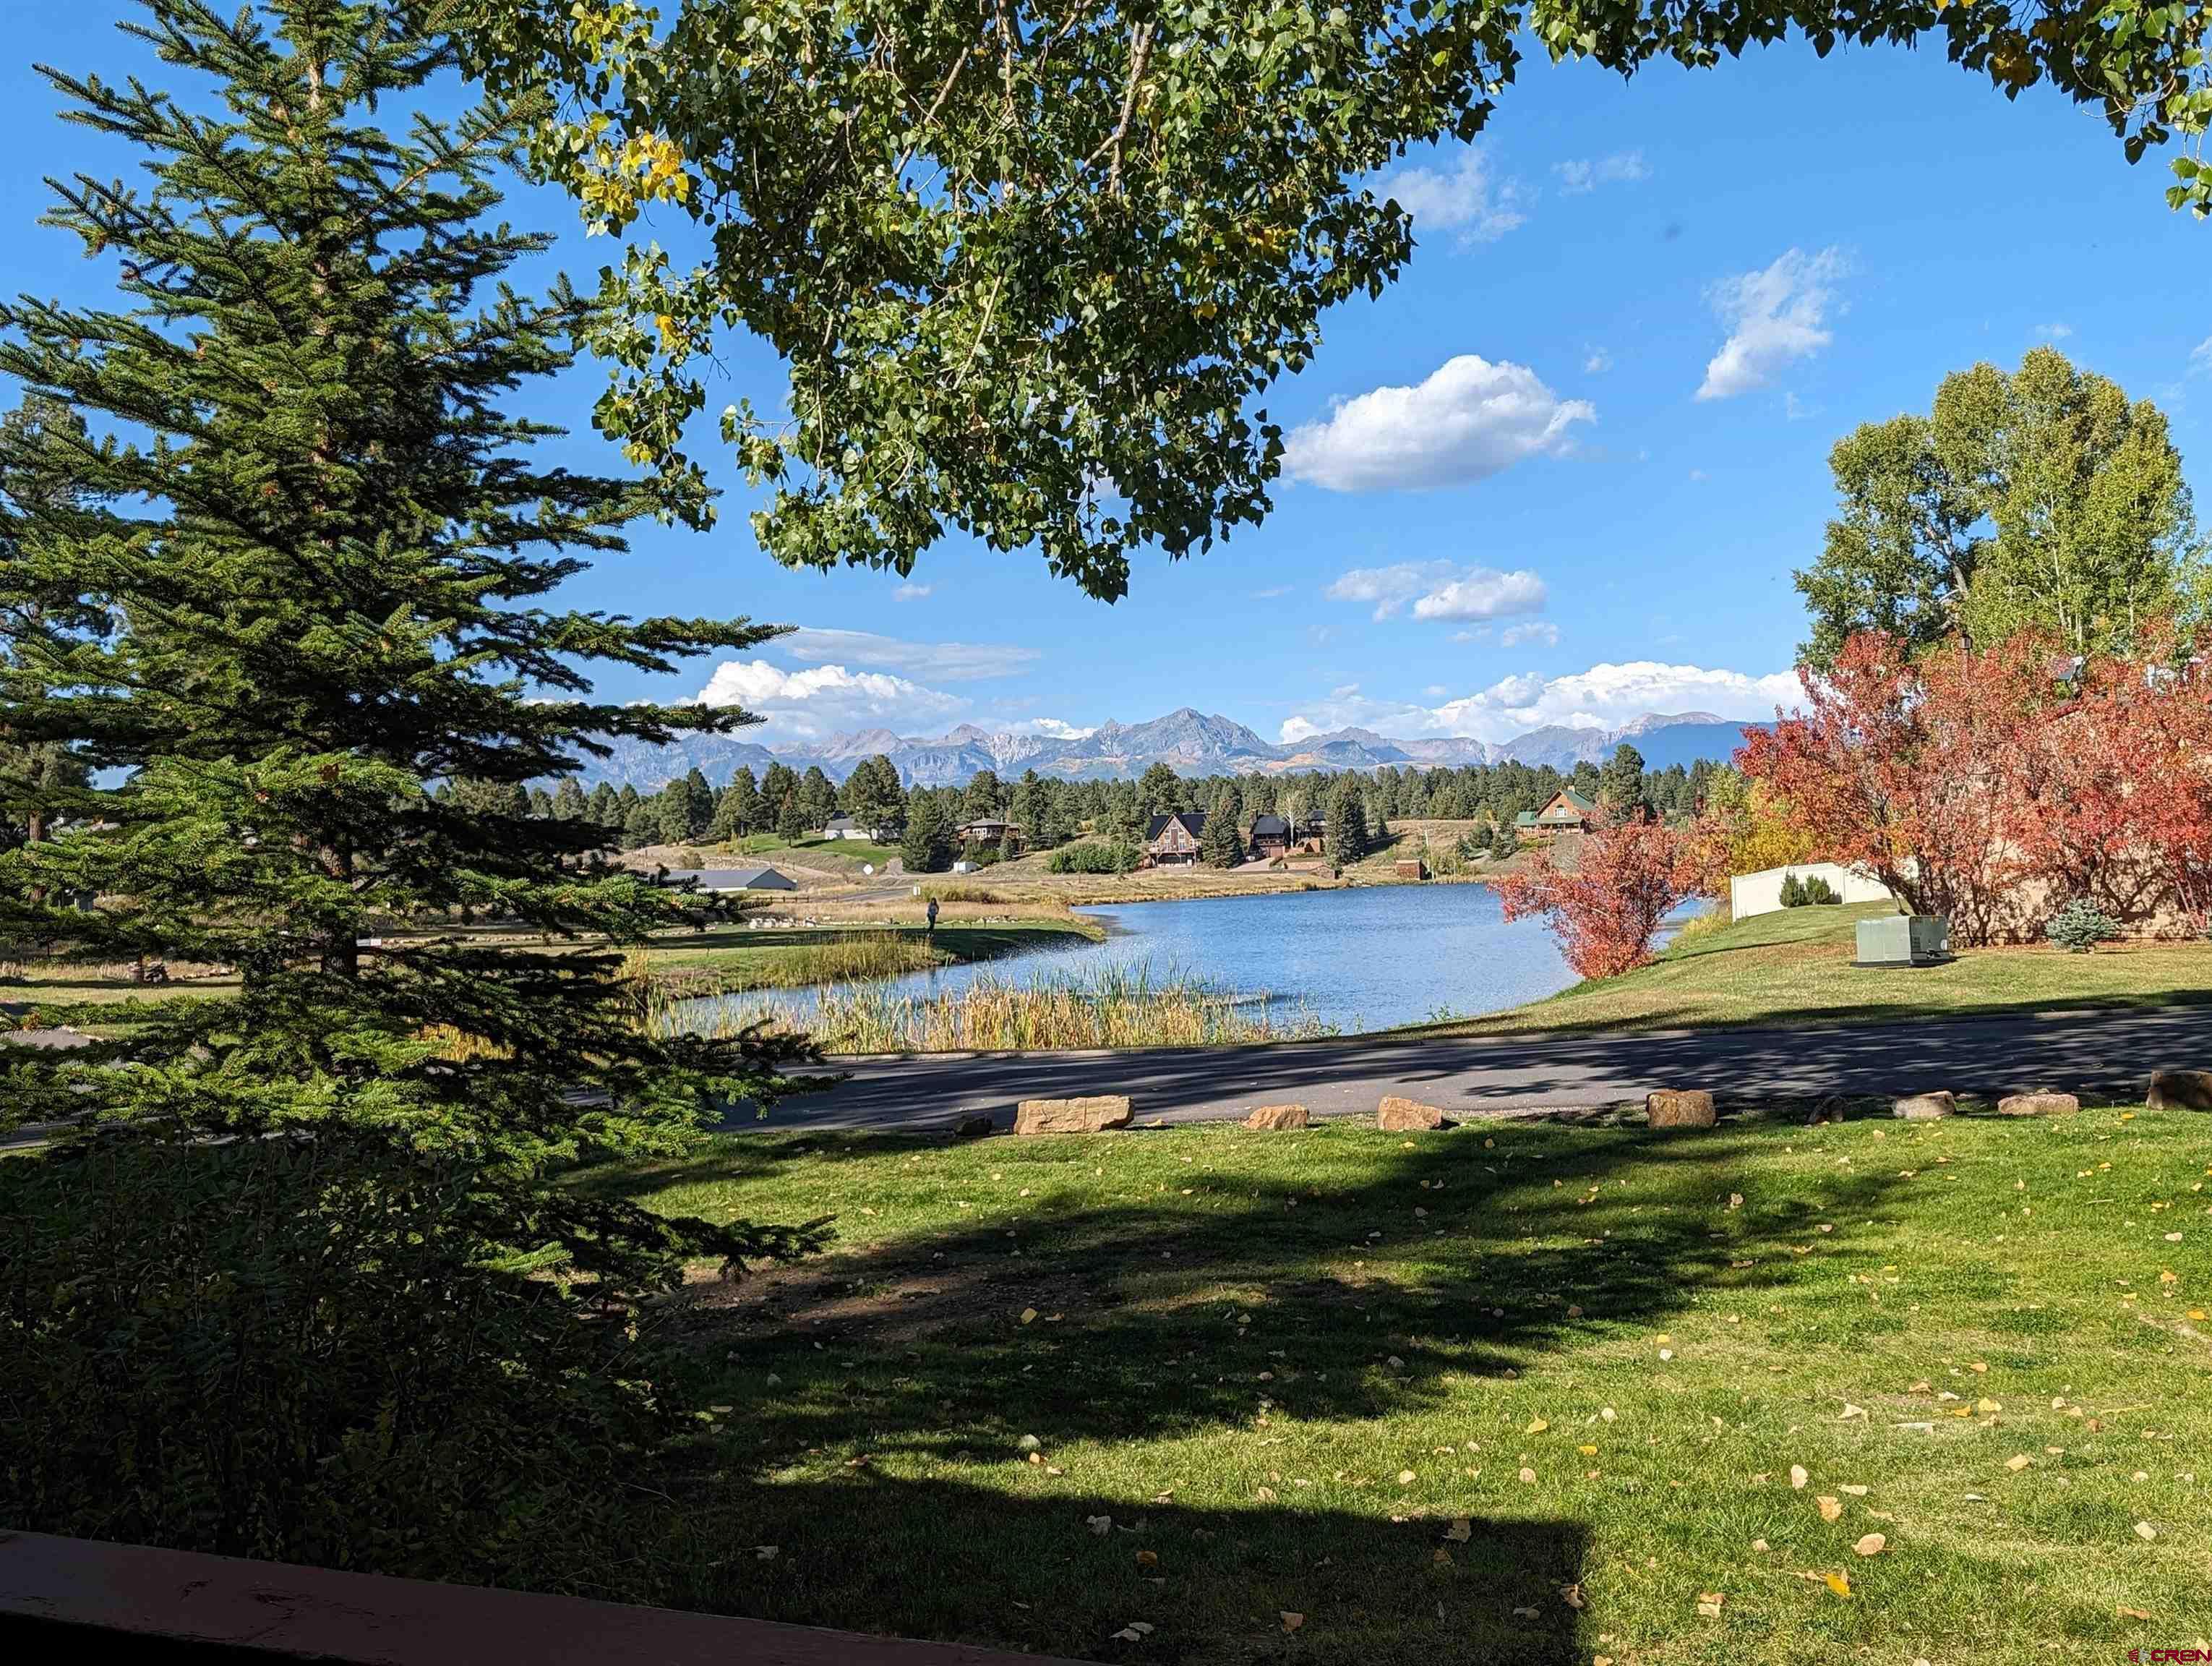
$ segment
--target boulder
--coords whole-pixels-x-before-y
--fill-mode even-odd
[[[1436,1129],[1443,1126],[1447,1119],[1442,1108],[1395,1095],[1382,1097],[1378,1105],[1376,1127],[1383,1132],[1404,1132]]]
[[[2148,1108],[2212,1110],[2212,1070],[2159,1070],[2153,1073],[2146,1103]]]
[[[1133,1104],[1127,1095],[1103,1095],[1054,1099],[1030,1099],[1018,1102],[1013,1131],[1018,1135],[1096,1133],[1127,1127],[1133,1120]]]
[[[971,1138],[989,1135],[994,1130],[994,1121],[988,1113],[977,1112],[964,1115],[957,1119],[952,1130],[957,1137]]]
[[[2076,1095],[2054,1091],[2035,1091],[2007,1095],[1998,1100],[1996,1109],[1999,1115],[2011,1116],[2070,1116],[2077,1114],[2081,1106]]]
[[[1283,1104],[1261,1106],[1252,1111],[1243,1121],[1243,1125],[1249,1129],[1281,1131],[1304,1129],[1310,1126],[1310,1118],[1307,1108],[1301,1104]]]
[[[1656,1128],[1711,1128],[1717,1124],[1717,1108],[1712,1092],[1702,1090],[1657,1090],[1646,1094],[1645,1108],[1649,1127]]]
[[[1956,1115],[1956,1096],[1948,1090],[1899,1097],[1893,1103],[1893,1115],[1897,1118],[1905,1120],[1936,1120]]]
[[[1843,1095],[1831,1094],[1821,1098],[1814,1106],[1808,1120],[1808,1126],[1817,1126],[1826,1123],[1840,1123],[1846,1119],[1849,1103]]]

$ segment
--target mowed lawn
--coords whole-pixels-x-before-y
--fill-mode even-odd
[[[592,1177],[667,1210],[786,1222],[832,1217],[832,1253],[727,1287],[699,1283],[671,1311],[714,1414],[690,1479],[670,1492],[658,1572],[610,1570],[612,1592],[812,1623],[1010,1645],[1098,1660],[1578,1663],[2118,1661],[2129,1645],[2203,1645],[2212,1618],[2212,1116],[2106,1109],[2058,1121],[1858,1122],[1815,1129],[1755,1118],[1701,1134],[1516,1122],[1400,1137],[1345,1124],[1271,1135],[1225,1127],[975,1143],[752,1131],[724,1137],[680,1167]]]
[[[1686,933],[1650,965],[1615,978],[1584,982],[1548,999],[1502,1012],[1420,1028],[1442,1035],[1829,1021],[2078,1007],[2212,1003],[2212,942],[2121,943],[2076,955],[2047,945],[1964,950],[1948,964],[1919,969],[1871,969],[1853,965],[1856,921],[1895,911],[1888,903],[1792,909]]]

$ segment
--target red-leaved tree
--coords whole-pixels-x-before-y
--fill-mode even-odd
[[[1914,912],[1946,915],[1954,940],[1965,946],[2033,937],[2053,911],[2075,899],[2090,902],[2124,924],[2203,920],[2212,903],[2212,683],[2156,638],[2134,657],[2095,660],[2077,668],[2031,635],[1974,650],[1954,640],[1909,659],[1901,641],[1878,632],[1850,638],[1826,676],[1803,672],[1805,708],[1749,737],[1736,761],[1747,777],[1772,791],[1824,857],[1872,871]]]
[[[1584,978],[1612,977],[1650,961],[1652,940],[1665,915],[1692,894],[1678,832],[1656,821],[1607,819],[1581,840],[1577,863],[1571,872],[1559,868],[1549,849],[1539,854],[1530,872],[1495,879],[1507,921],[1542,914],[1573,970]]]

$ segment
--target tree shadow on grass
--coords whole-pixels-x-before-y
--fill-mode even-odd
[[[1877,1219],[1897,1179],[1841,1171],[1807,1190],[1760,1195],[1744,1160],[1761,1142],[1796,1136],[1777,1123],[1682,1135],[1625,1128],[1472,1128],[1408,1140],[1349,1130],[1241,1138],[1175,1174],[1129,1163],[1146,1136],[1122,1136],[1111,1182],[1094,1178],[1095,1139],[992,1143],[991,1215],[854,1247],[729,1287],[696,1291],[675,1312],[695,1392],[733,1409],[695,1491],[703,1521],[726,1513],[749,1543],[804,1541],[811,1575],[787,1590],[744,1567],[685,1599],[784,1617],[1113,1657],[1262,1658],[1285,1642],[1276,1608],[1300,1611],[1316,1578],[1332,1612],[1354,1615],[1343,1658],[1392,1637],[1391,1658],[1443,1647],[1453,1659],[1547,1662],[1573,1657],[1572,1611],[1557,1594],[1578,1578],[1585,1523],[1480,1521],[1443,1566],[1431,1556],[1443,1523],[1389,1488],[1413,1422],[1446,1415],[1496,1441],[1484,1410],[1556,1353],[1645,1335],[1705,1298],[1756,1304],[1800,1279],[1879,1265],[1878,1234],[1822,1235],[1820,1219]],[[787,1141],[732,1139],[687,1166],[687,1179],[775,1176],[791,1163],[909,1156],[926,1146],[901,1136],[817,1134]],[[1345,1468],[1306,1499],[1366,1494],[1372,1512],[1304,1507],[1286,1482],[1264,1500],[1269,1430],[1331,1423]],[[1175,1570],[1176,1640],[1105,1643],[1157,1588],[1130,1573],[1139,1547]],[[1207,1474],[1123,1477],[1118,1497],[1086,1493],[1106,1468],[1188,1461],[1133,1454],[1146,1441],[1207,1442]],[[1118,1535],[1095,1590],[1086,1515],[1173,1523],[1176,1547]],[[1060,1478],[1023,1459],[1024,1435],[1069,1458]],[[1005,1488],[933,1477],[997,1473]],[[1039,1195],[1008,1208],[1022,1184]]]
[[[863,1468],[825,1485],[726,1489],[680,1529],[681,1604],[787,1621],[1019,1648],[1065,1657],[1152,1662],[1307,1661],[1374,1663],[1420,1658],[1516,1666],[1582,1666],[1590,1657],[1571,1601],[1586,1565],[1587,1529],[1570,1520],[1468,1518],[1464,1541],[1444,1520],[1408,1521],[1320,1507],[1208,1509],[1100,1495],[1071,1485],[1016,1476],[1007,1489],[889,1478]]]

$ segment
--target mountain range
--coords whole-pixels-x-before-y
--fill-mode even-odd
[[[835,735],[819,743],[765,746],[737,734],[684,736],[664,747],[620,740],[609,758],[588,760],[579,778],[586,787],[603,779],[648,790],[695,766],[718,787],[742,765],[758,774],[775,762],[799,770],[816,765],[840,781],[864,758],[879,752],[890,757],[907,787],[962,785],[985,768],[1009,779],[1027,769],[1067,780],[1132,780],[1158,762],[1185,775],[1376,769],[1389,765],[1425,769],[1514,762],[1569,771],[1579,762],[1602,763],[1624,740],[1634,745],[1651,769],[1707,759],[1727,761],[1748,727],[1708,713],[1646,714],[1619,729],[1553,725],[1494,745],[1470,738],[1390,739],[1365,729],[1347,728],[1277,745],[1229,718],[1183,708],[1147,722],[1128,725],[1109,721],[1080,737],[1062,738],[991,731],[964,724],[938,738],[902,737],[883,727]]]

